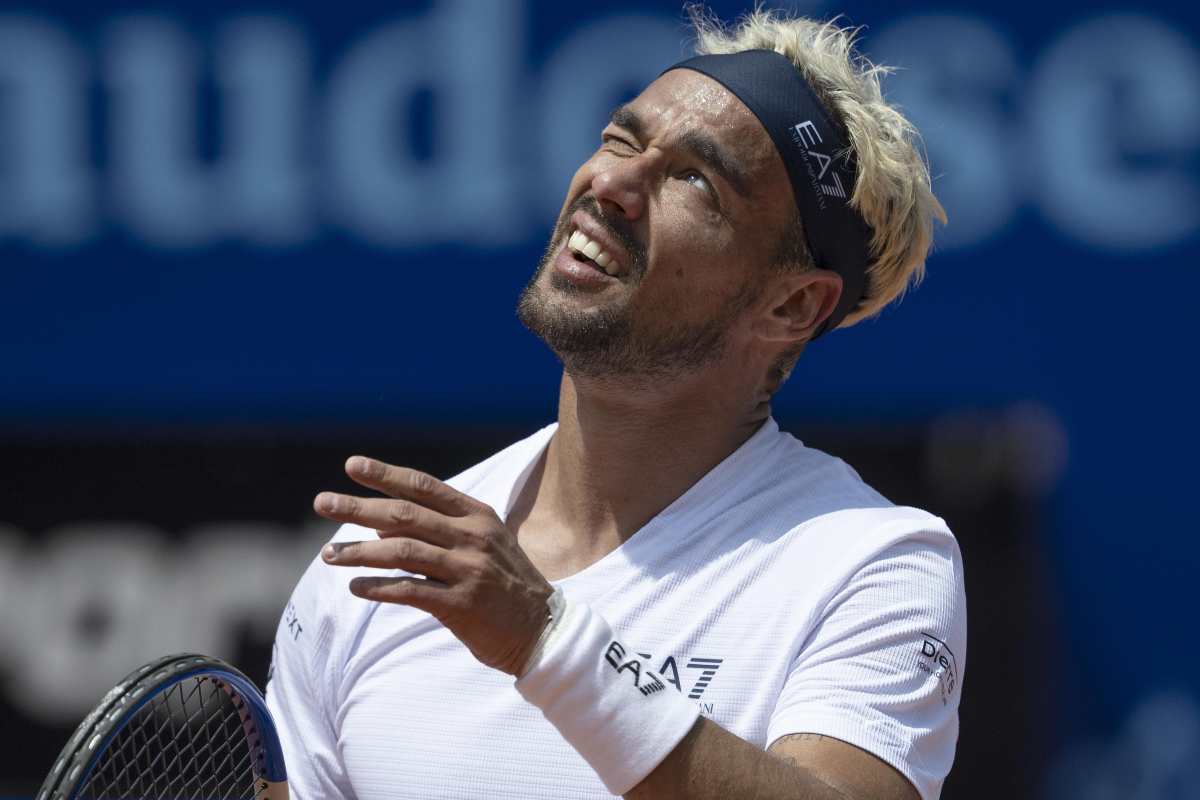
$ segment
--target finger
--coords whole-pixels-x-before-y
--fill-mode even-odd
[[[384,569],[401,569],[408,572],[428,576],[444,582],[451,582],[458,576],[448,550],[417,539],[401,537],[387,539],[329,543],[322,549],[322,556],[325,562],[336,566],[365,567]]]
[[[322,516],[332,520],[356,524],[379,531],[381,536],[391,533],[402,533],[422,539],[436,545],[450,547],[460,539],[450,518],[411,502],[389,498],[363,498],[331,492],[321,492],[314,500],[314,510]]]
[[[346,461],[345,469],[349,477],[364,486],[374,489],[392,497],[407,499],[435,511],[452,516],[464,516],[479,509],[479,502],[432,476],[416,470],[390,465],[380,461],[362,456],[353,456]]]
[[[354,578],[350,583],[350,592],[363,599],[411,606],[437,616],[444,614],[451,609],[452,597],[450,588],[441,582],[408,576],[394,577],[371,576]]]

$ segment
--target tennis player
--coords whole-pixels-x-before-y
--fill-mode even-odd
[[[448,481],[356,455],[345,463],[348,475],[373,493],[317,495],[316,512],[345,524],[302,577],[279,627],[268,701],[281,729],[292,794],[300,800],[430,798],[936,798],[953,760],[965,654],[965,604],[960,554],[945,521],[919,509],[893,506],[839,459],[806,447],[776,426],[769,403],[810,340],[876,314],[921,275],[939,208],[909,123],[880,96],[879,70],[855,54],[850,30],[758,11],[731,28],[697,16],[699,56],[670,68],[612,115],[596,151],[574,177],[545,255],[519,301],[518,316],[564,363],[557,422]]]

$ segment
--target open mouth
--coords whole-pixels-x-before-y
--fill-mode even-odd
[[[603,250],[600,244],[590,239],[578,229],[572,233],[567,242],[567,246],[576,260],[582,263],[589,263],[611,276],[617,275],[619,263],[609,254]]]

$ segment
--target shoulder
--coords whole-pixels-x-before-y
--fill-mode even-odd
[[[837,555],[847,569],[853,569],[887,551],[906,544],[957,556],[958,548],[955,537],[944,519],[920,508],[901,506],[888,506],[873,508],[845,508],[813,517],[797,527],[795,532],[803,538],[808,548]]]
[[[809,519],[783,537],[771,568],[788,581],[779,584],[788,587],[786,603],[794,610],[802,610],[810,625],[815,626],[827,615],[846,605],[847,598],[868,595],[895,613],[919,617],[929,614],[942,618],[958,618],[966,605],[962,559],[957,540],[944,520],[921,509],[906,507],[843,509]]]
[[[779,432],[763,459],[764,467],[750,489],[747,504],[758,519],[774,529],[780,551],[778,555],[784,569],[801,570],[827,593],[835,593],[850,579],[875,562],[895,557],[900,552],[923,553],[925,562],[936,565],[950,585],[961,581],[961,557],[956,539],[945,520],[929,511],[909,506],[896,506],[872,487],[844,460],[805,445],[787,433]],[[901,570],[895,577],[909,579]]]
[[[929,532],[933,536],[951,536],[944,520],[922,509],[895,505],[861,478],[855,469],[842,459],[806,445],[772,424],[773,428],[754,450],[751,457],[737,464],[736,488],[726,494],[724,500],[725,510],[754,519],[760,536],[764,526],[773,530],[778,537],[804,540],[807,544],[836,549],[862,551],[884,545],[893,538]]]
[[[768,484],[782,493],[792,497],[814,516],[849,509],[892,507],[892,503],[862,479],[858,472],[843,459],[807,445],[781,429],[772,439],[770,453],[771,468],[764,477]]]

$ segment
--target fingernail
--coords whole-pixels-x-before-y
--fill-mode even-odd
[[[348,463],[348,467],[351,472],[361,475],[367,475],[370,468],[369,460],[364,457],[356,456],[350,459]]]
[[[337,498],[335,494],[324,492],[317,497],[317,507],[321,510],[328,512],[332,512],[336,510],[337,506]]]
[[[330,543],[324,546],[322,553],[326,560],[334,560],[337,555],[337,548],[334,544]]]

